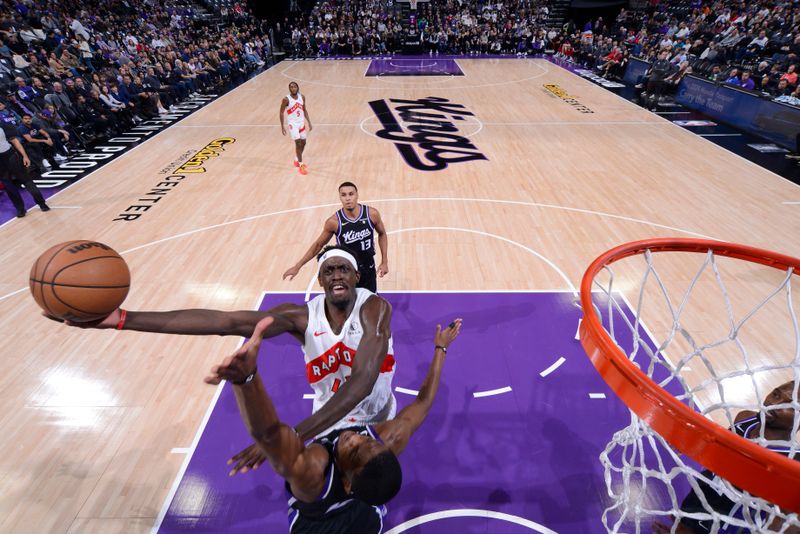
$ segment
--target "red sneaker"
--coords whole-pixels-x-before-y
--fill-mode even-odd
[[[300,166],[300,162],[299,164],[298,160],[294,160],[294,164],[293,162],[294,167],[298,167]]]
[[[303,163],[299,165],[299,170],[300,174],[305,175],[309,174],[308,173],[306,165]]]

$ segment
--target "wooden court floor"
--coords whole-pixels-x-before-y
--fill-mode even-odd
[[[73,239],[97,239],[123,252],[134,277],[126,308],[156,310],[198,307],[233,310],[254,308],[264,290],[305,291],[313,279],[313,268],[307,265],[293,282],[283,282],[280,275],[302,254],[338,204],[336,186],[347,179],[358,184],[362,201],[379,208],[389,232],[389,274],[378,283],[384,290],[516,290],[567,289],[578,286],[584,269],[600,252],[626,241],[655,237],[711,237],[800,255],[800,204],[800,189],[791,183],[544,60],[458,60],[465,77],[364,77],[367,61],[282,62],[53,197],[51,214],[36,213],[0,227],[0,311],[6,334],[0,343],[4,372],[0,377],[0,532],[146,532],[152,527],[215,392],[201,380],[209,367],[235,348],[239,340],[70,329],[43,319],[26,289],[28,270],[39,253],[54,244]],[[440,171],[420,171],[406,164],[392,141],[374,135],[382,127],[369,102],[428,98],[443,98],[474,114],[456,125],[485,158],[455,163]],[[301,177],[292,166],[292,145],[278,127],[278,108],[291,80],[299,82],[313,125],[305,155],[311,173]],[[220,137],[236,139],[204,164],[205,173],[193,173],[135,220],[117,220],[192,154]],[[763,342],[755,357],[767,361],[787,355],[777,344],[792,346],[792,334],[769,316],[754,337]],[[775,281],[775,275],[733,267],[734,309],[743,309],[755,288]],[[701,331],[717,327],[716,297],[711,283],[701,288],[694,319]],[[675,260],[663,263],[666,283],[684,287],[695,270]],[[617,287],[624,292],[634,286],[634,275],[623,275]],[[654,317],[652,327],[658,331],[667,319]]]

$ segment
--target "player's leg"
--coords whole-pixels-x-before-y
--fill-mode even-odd
[[[0,154],[0,181],[3,185],[5,191],[17,211],[17,217],[21,217],[25,215],[26,212],[24,204],[16,185],[13,182],[11,178],[11,169],[12,149],[4,153]]]
[[[29,169],[26,169],[22,163],[22,159],[20,155],[15,153],[10,157],[10,169],[11,173],[16,179],[28,192],[43,211],[49,211],[50,209],[47,205],[43,196],[33,180],[33,177]]]
[[[300,135],[300,139],[297,140],[297,154],[299,165],[299,172],[304,175],[307,174],[307,168],[305,164],[302,160],[302,156],[306,143],[305,130]]]
[[[359,270],[360,276],[358,284],[357,282],[357,287],[367,289],[373,293],[377,293],[377,279],[374,261],[371,265],[359,265]]]

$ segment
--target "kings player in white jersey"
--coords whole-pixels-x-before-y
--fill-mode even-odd
[[[304,149],[306,144],[307,133],[312,130],[312,126],[310,118],[307,111],[307,101],[304,95],[300,94],[299,89],[299,85],[295,81],[289,83],[289,94],[282,99],[279,115],[282,135],[286,135],[288,125],[288,130],[291,137],[295,143],[296,157],[294,161],[294,166],[298,168],[299,172],[304,175],[308,174],[307,168],[302,158]]]
[[[270,316],[274,320],[262,334],[265,339],[285,333],[292,335],[302,346],[305,357],[305,372],[315,393],[313,414],[295,427],[302,440],[309,439],[340,427],[381,422],[394,416],[396,403],[390,388],[395,368],[390,326],[392,313],[390,304],[379,296],[356,286],[359,276],[356,258],[344,247],[335,246],[324,249],[318,259],[318,280],[325,293],[305,305],[283,304],[266,311],[242,311],[228,312],[200,309],[181,310],[165,312],[136,312],[119,309],[98,323],[66,323],[74,326],[191,335],[224,335],[251,336],[258,322]],[[263,462],[263,455],[251,445],[239,459],[244,471]],[[256,455],[254,460],[248,458],[248,452]]]

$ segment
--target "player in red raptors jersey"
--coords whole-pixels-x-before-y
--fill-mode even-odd
[[[307,102],[305,96],[299,93],[299,85],[295,82],[290,82],[289,87],[290,94],[286,96],[282,99],[279,115],[282,135],[286,135],[287,132],[284,120],[286,120],[291,138],[295,141],[296,157],[294,161],[295,167],[298,167],[300,173],[304,175],[308,172],[305,164],[302,159],[303,152],[306,144],[307,133],[312,130],[312,126],[310,118],[307,111]]]
[[[377,277],[382,277],[388,273],[388,242],[386,230],[380,213],[373,207],[358,203],[358,188],[351,182],[343,182],[338,189],[342,208],[326,220],[322,232],[299,261],[283,274],[283,279],[292,280],[306,263],[316,256],[323,247],[335,236],[337,245],[347,246],[356,257],[360,275],[358,286],[377,293],[377,284],[375,262],[375,234],[377,234],[377,243],[381,251],[381,262],[377,270]]]
[[[295,427],[302,439],[309,439],[333,428],[338,424],[363,424],[381,422],[395,415],[395,400],[390,388],[395,366],[390,327],[392,313],[391,306],[382,298],[363,289],[355,289],[359,276],[355,257],[343,247],[329,247],[320,255],[318,280],[325,293],[305,305],[283,304],[266,311],[241,311],[229,312],[201,309],[194,309],[163,312],[137,312],[118,309],[99,323],[67,323],[78,327],[113,328],[149,332],[192,335],[225,335],[250,336],[259,321],[272,316],[273,322],[264,332],[264,338],[270,338],[285,333],[292,335],[302,345],[306,360],[306,374],[315,393],[314,413]]]

